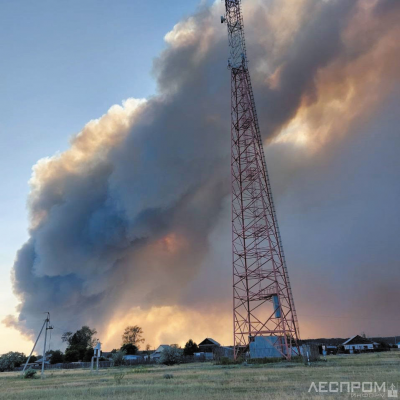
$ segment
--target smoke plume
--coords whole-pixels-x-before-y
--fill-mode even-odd
[[[125,325],[141,324],[148,342],[155,346],[161,343],[181,343],[191,337],[200,341],[206,335],[231,345],[230,110],[230,84],[226,28],[217,21],[223,10],[219,1],[210,7],[201,6],[195,14],[180,22],[165,37],[167,48],[154,62],[154,74],[159,88],[156,95],[146,100],[129,99],[112,107],[99,119],[90,121],[71,141],[69,150],[39,161],[33,168],[29,200],[30,238],[18,251],[12,274],[14,290],[19,299],[18,318],[7,317],[5,323],[32,337],[45,311],[51,311],[56,328],[73,331],[83,325],[94,326],[107,347],[117,347]],[[400,62],[400,2],[392,0],[249,0],[244,2],[245,28],[256,101],[291,280],[303,337],[349,335],[363,331],[372,335],[388,335],[400,327],[397,302],[398,283],[400,277],[398,240],[400,224],[398,175],[400,171],[398,117]]]

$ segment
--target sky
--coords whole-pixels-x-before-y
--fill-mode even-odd
[[[183,343],[190,337],[198,341],[207,336],[231,345],[229,121],[229,79],[226,29],[217,21],[223,11],[220,3],[187,1],[161,2],[42,2],[5,1],[0,4],[0,48],[6,56],[0,67],[0,121],[2,177],[0,238],[2,242],[0,259],[2,319],[0,353],[11,350],[28,351],[45,311],[52,311],[55,347],[62,331],[77,329],[84,324],[96,327],[106,348],[118,346],[124,326],[136,323],[144,327],[147,344]],[[267,0],[246,0],[244,6],[248,54],[265,149],[302,337],[346,337],[363,332],[370,336],[400,335],[400,317],[396,303],[400,276],[398,240],[400,229],[398,173],[399,118],[397,112],[400,99],[398,25],[400,3],[392,0]]]
[[[156,93],[156,85],[152,75],[152,61],[165,47],[164,36],[179,20],[196,10],[199,0],[174,0],[173,5],[167,2],[130,0],[124,1],[71,0],[66,3],[42,0],[37,2],[18,0],[5,0],[0,2],[0,47],[2,55],[0,66],[0,136],[2,143],[0,150],[1,187],[0,208],[7,211],[0,214],[0,285],[1,319],[13,312],[18,301],[13,294],[9,275],[18,249],[28,236],[28,218],[26,204],[29,191],[28,182],[32,172],[32,167],[39,159],[67,149],[70,136],[80,131],[88,121],[104,114],[110,106],[130,97],[146,98]],[[0,344],[0,353],[14,348],[15,331],[0,326],[0,336],[13,341]],[[26,352],[31,344],[19,338],[18,345]]]

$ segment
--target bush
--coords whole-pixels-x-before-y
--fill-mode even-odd
[[[169,348],[167,348],[162,351],[159,362],[162,364],[167,365],[173,365],[178,364],[181,362],[182,358],[182,353],[180,349],[173,347]]]
[[[121,384],[123,377],[124,379],[125,373],[121,372],[122,373],[118,373],[114,374],[114,379],[115,383],[119,385],[120,384]]]
[[[123,351],[120,351],[113,354],[112,353],[112,357],[113,365],[116,366],[120,366],[125,364],[125,361],[124,356],[127,354]]]
[[[36,378],[37,371],[33,369],[29,368],[31,369],[26,370],[23,375],[24,379],[32,379]]]
[[[165,379],[173,379],[173,375],[171,374],[164,374],[163,377]]]
[[[133,367],[132,372],[135,373],[145,373],[149,372],[148,369],[142,366],[138,366],[140,367],[134,368]]]
[[[259,358],[251,359],[247,360],[247,363],[250,364],[265,364],[274,363],[278,363],[282,361],[282,358],[278,357],[269,357],[271,358],[266,357],[264,358]],[[302,362],[302,356],[300,359],[300,362]],[[295,357],[292,357],[292,361],[293,359]]]
[[[303,356],[299,355],[301,356],[292,356],[291,358],[291,362],[296,363],[303,363],[304,359],[303,361]]]
[[[236,360],[226,357],[221,357],[219,361],[216,362],[216,365],[232,365],[241,364],[245,361],[244,358],[240,357]]]

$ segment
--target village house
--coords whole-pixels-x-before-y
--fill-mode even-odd
[[[165,349],[169,349],[172,347],[168,345],[161,345],[150,355],[150,359],[154,361],[158,361],[160,358],[162,353]]]
[[[366,338],[359,335],[355,335],[344,342],[342,345],[343,346],[345,351],[348,350],[350,353],[362,351],[370,351],[374,350],[374,348],[378,346],[378,343],[372,341]]]

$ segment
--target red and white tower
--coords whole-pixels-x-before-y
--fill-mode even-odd
[[[226,15],[220,21],[227,24],[230,50],[230,57],[228,65],[231,71],[231,147],[232,191],[232,232],[233,254],[233,307],[234,329],[234,351],[235,359],[244,352],[248,351],[250,344],[257,336],[261,336],[285,358],[290,359],[293,354],[300,354],[298,323],[274,206],[265,158],[247,60],[241,4],[241,0],[225,0]]]

